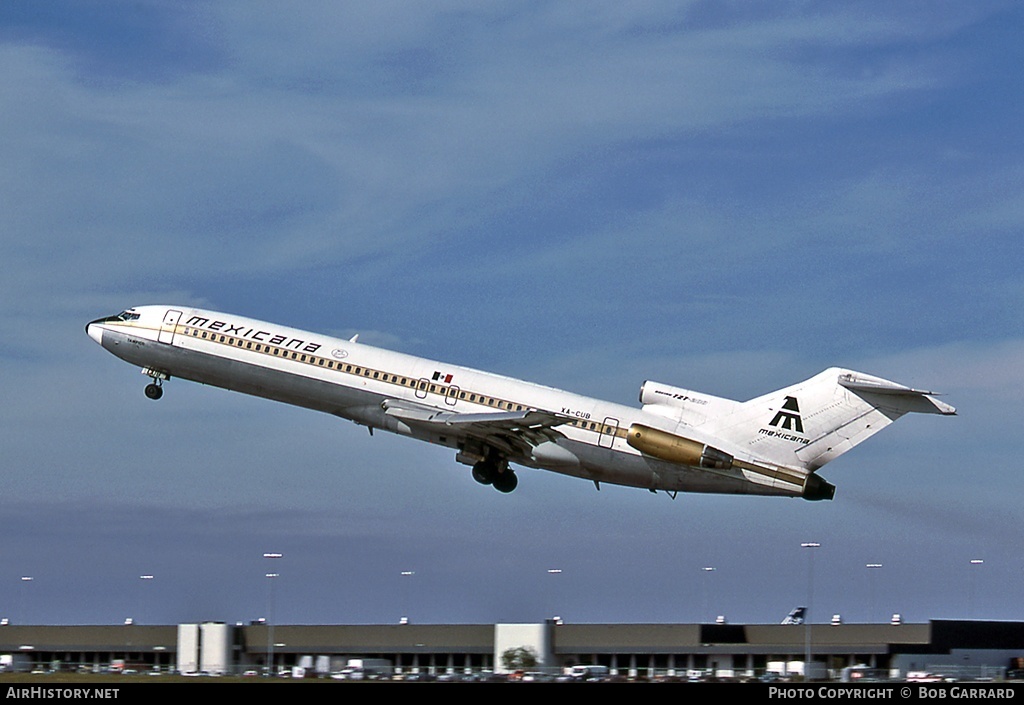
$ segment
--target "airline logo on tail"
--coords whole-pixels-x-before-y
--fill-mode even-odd
[[[803,428],[802,421],[800,416],[798,403],[796,398],[791,396],[787,396],[781,410],[778,411],[772,420],[769,425],[796,432],[797,433],[803,433]]]
[[[786,396],[782,406],[769,423],[771,429],[763,427],[759,429],[758,434],[804,445],[811,443],[809,439],[802,435],[804,430],[798,402],[795,396]]]

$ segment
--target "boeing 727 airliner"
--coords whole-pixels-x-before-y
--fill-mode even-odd
[[[816,474],[819,468],[908,412],[955,414],[955,409],[926,392],[852,370],[831,368],[803,382],[742,403],[649,380],[642,385],[638,409],[501,376],[382,349],[228,314],[176,306],[141,306],[88,323],[87,334],[114,355],[140,368],[153,381],[144,388],[149,399],[160,399],[164,381],[177,377],[329,413],[375,429],[381,429],[456,449],[456,460],[472,467],[473,478],[502,492],[513,492],[519,480],[509,464],[544,469],[593,481],[664,491],[794,496],[812,500],[832,499],[836,488]]]

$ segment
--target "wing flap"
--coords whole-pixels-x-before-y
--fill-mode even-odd
[[[572,417],[534,409],[525,409],[521,411],[472,413],[462,413],[443,410],[406,401],[388,399],[381,404],[387,415],[395,417],[407,422],[455,427],[482,426],[504,431],[537,430],[558,426],[571,421]]]

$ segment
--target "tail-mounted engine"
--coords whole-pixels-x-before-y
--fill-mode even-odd
[[[632,424],[627,435],[627,444],[645,454],[670,462],[708,469],[729,470],[732,466],[733,456],[703,443],[661,430],[638,424]]]
[[[711,395],[696,392],[686,389],[649,380],[644,382],[640,389],[639,399],[644,411],[692,425],[699,425],[712,416],[720,416],[731,412],[739,403]]]

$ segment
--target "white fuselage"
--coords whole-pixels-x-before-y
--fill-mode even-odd
[[[371,428],[387,430],[456,449],[470,458],[482,458],[491,447],[502,449],[508,461],[601,482],[658,490],[800,496],[802,475],[796,470],[781,478],[733,467],[719,472],[661,460],[630,447],[625,438],[633,423],[673,433],[683,430],[683,422],[637,409],[515,379],[233,315],[185,307],[143,306],[88,324],[87,333],[107,350],[158,379],[177,377],[329,413]],[[534,409],[558,417],[558,421],[522,433],[533,440],[534,451],[492,444],[483,430],[490,419]],[[452,415],[462,423],[415,422],[437,414]],[[743,458],[743,448],[725,448],[723,449]]]

